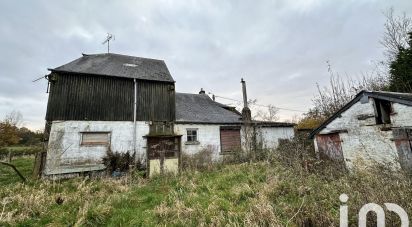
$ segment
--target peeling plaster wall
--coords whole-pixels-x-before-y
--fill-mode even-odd
[[[391,119],[393,127],[401,127],[412,126],[412,107],[397,103],[393,103],[392,108],[393,106],[394,112],[394,113],[391,117]]]
[[[101,163],[102,158],[107,154],[108,146],[89,146],[81,145],[81,132],[110,132],[110,149],[114,152],[133,152],[133,122],[119,121],[54,121],[51,128],[46,163],[45,174],[59,174],[73,172],[89,171],[102,169],[105,167]],[[149,125],[145,122],[137,122],[136,133],[136,158],[143,160],[146,154],[146,139],[142,137],[149,133]]]
[[[220,145],[220,125],[196,124],[175,124],[175,133],[179,135],[183,135],[181,143],[182,143],[182,152],[186,154],[194,154],[204,149],[212,149],[213,153],[213,158],[218,160],[221,148]],[[187,129],[197,129],[197,137],[200,144],[187,144]]]
[[[278,147],[279,143],[279,139],[292,139],[294,136],[294,128],[292,127],[263,127],[257,130],[259,137],[260,141],[261,141],[264,148],[276,149]]]
[[[394,102],[392,106],[395,114],[390,116],[392,124],[388,125],[376,125],[374,110],[374,102],[372,98],[368,98],[368,102],[362,104],[360,101],[356,103],[329,124],[324,129],[320,131],[320,134],[326,134],[338,131],[340,136],[343,155],[347,166],[351,168],[358,158],[362,158],[366,162],[376,161],[382,163],[392,163],[396,168],[401,167],[397,161],[398,157],[397,149],[393,140],[392,130],[381,130],[385,127],[398,127],[411,126],[412,116],[412,107],[407,106],[400,104]],[[318,152],[316,141],[315,139],[315,148]],[[348,132],[342,132],[342,130],[346,130]]]

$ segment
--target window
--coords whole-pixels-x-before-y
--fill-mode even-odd
[[[187,142],[198,142],[197,135],[197,129],[187,129]]]
[[[109,145],[110,143],[110,133],[108,132],[82,132],[81,135],[81,145]]]
[[[389,124],[391,123],[390,116],[392,109],[391,102],[389,101],[376,99],[374,100],[375,106],[375,114],[376,124]]]

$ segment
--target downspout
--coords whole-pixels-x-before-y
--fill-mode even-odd
[[[134,79],[134,110],[133,129],[133,149],[135,156],[136,154],[136,127],[136,119],[137,103],[137,86],[136,79]]]

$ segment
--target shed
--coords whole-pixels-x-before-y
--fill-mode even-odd
[[[361,91],[349,102],[317,128],[310,133],[310,138],[314,139],[315,148],[320,157],[332,159],[343,163],[350,168],[360,159],[369,163],[375,162],[389,164],[394,167],[402,167],[409,170],[412,170],[412,155],[411,142],[412,136],[411,132],[412,124],[412,94],[380,91]]]

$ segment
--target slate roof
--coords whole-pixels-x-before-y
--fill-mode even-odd
[[[176,93],[176,123],[190,123],[213,124],[235,124],[237,125],[242,124],[241,115],[237,110],[230,111],[231,107],[214,101],[206,94],[196,94],[180,93]],[[254,123],[262,127],[293,127],[295,124],[279,122],[254,121]]]
[[[402,104],[410,106],[412,106],[412,94],[408,93],[387,92],[385,91],[368,91],[362,90],[364,91],[359,92],[353,99],[339,110],[336,113],[330,117],[323,123],[317,128],[312,131],[309,136],[309,138],[313,138],[317,134],[323,129],[330,123],[357,102],[363,97],[370,97],[374,98],[388,101]]]
[[[85,54],[81,57],[71,62],[53,69],[48,69],[53,72],[63,72],[85,74],[109,76],[128,78],[168,82],[174,82],[174,81],[164,61],[160,60],[137,57],[117,54],[109,53],[103,54],[95,54],[89,55]]]
[[[223,108],[220,103],[213,101],[208,95],[204,94],[196,94],[180,93],[176,93],[176,122],[185,123],[205,123],[240,124],[241,122],[241,115]]]

